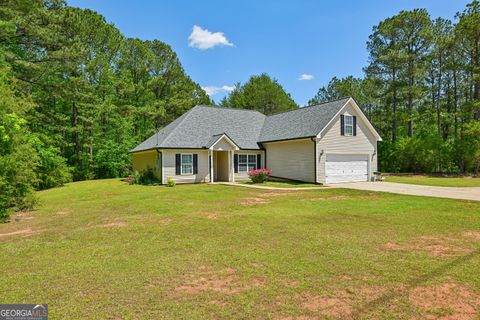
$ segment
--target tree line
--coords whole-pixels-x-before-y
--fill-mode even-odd
[[[461,12],[457,13],[454,22],[443,18],[432,19],[426,9],[417,9],[410,11],[402,11],[396,15],[382,21],[374,27],[367,43],[369,58],[368,64],[364,69],[365,76],[361,78],[350,76],[343,78],[333,78],[327,86],[320,88],[318,92],[308,103],[313,104],[345,96],[353,96],[384,139],[379,145],[379,165],[381,170],[389,172],[479,173],[480,166],[480,2],[475,0]]]
[[[30,208],[35,201],[31,190],[50,188],[72,180],[126,176],[130,169],[129,150],[196,104],[212,104],[211,100],[196,82],[191,80],[182,67],[177,56],[170,46],[158,40],[148,41],[124,37],[118,29],[94,11],[70,7],[62,0],[5,0],[0,3],[0,219],[6,216],[8,210]]]

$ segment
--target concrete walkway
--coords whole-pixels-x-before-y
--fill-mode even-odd
[[[343,183],[331,185],[326,185],[330,187],[355,189],[359,190],[376,191],[410,195],[435,197],[446,198],[480,201],[480,187],[446,187],[430,186],[407,184],[384,182],[358,182],[356,183]]]

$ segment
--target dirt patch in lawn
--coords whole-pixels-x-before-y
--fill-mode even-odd
[[[306,200],[309,201],[328,201],[345,200],[351,200],[352,198],[353,197],[341,196],[332,196],[330,197],[321,197],[309,199]]]
[[[159,220],[159,223],[162,225],[167,225],[171,223],[172,221],[172,219],[170,218],[163,218]]]
[[[422,319],[452,319],[461,320],[476,319],[479,313],[480,301],[480,293],[473,290],[461,284],[453,283],[448,283],[444,284],[415,288],[410,294],[409,298],[411,303],[421,310],[422,314]]]
[[[277,190],[275,191],[266,192],[261,194],[260,195],[260,196],[265,197],[274,197],[288,195],[293,193],[295,191],[287,190]]]
[[[198,214],[202,217],[210,220],[214,220],[218,219],[218,215],[217,213],[209,212],[199,212]]]
[[[209,302],[210,304],[220,306],[226,306],[227,304],[226,302],[218,300],[213,300]]]
[[[266,199],[267,198],[255,197],[249,197],[251,198],[246,198],[242,199],[240,203],[245,206],[251,206],[261,204],[265,204],[270,203],[270,200]]]
[[[35,231],[30,228],[26,228],[28,229],[24,229],[10,232],[6,233],[0,233],[0,238],[3,238],[15,236],[20,236],[27,237],[38,233],[41,231]]]
[[[240,203],[243,205],[248,206],[256,205],[261,204],[267,204],[271,202],[271,198],[288,195],[292,193],[292,191],[291,191],[285,190],[287,191],[279,191],[269,192],[259,193],[254,196],[255,197],[250,197],[242,199]]]
[[[17,212],[13,217],[13,219],[15,222],[19,222],[25,220],[29,220],[33,219],[30,212],[24,211],[19,211],[21,212]]]
[[[65,215],[69,213],[70,213],[70,209],[64,208],[66,209],[63,209],[59,211],[58,211],[54,214],[59,215]]]
[[[467,231],[463,233],[463,236],[467,238],[470,238],[476,240],[480,240],[480,231]]]
[[[385,290],[379,287],[374,287],[370,288],[366,287],[350,290],[337,290],[332,293],[319,296],[320,295],[307,295],[302,298],[301,306],[308,311],[318,313],[325,317],[329,317],[341,319],[350,319],[354,317],[355,307],[362,303],[367,303],[372,301],[384,294]]]
[[[463,256],[474,251],[468,248],[463,247],[455,243],[462,239],[451,237],[422,236],[413,239],[409,242],[403,243],[388,242],[384,247],[388,250],[395,251],[413,251],[424,252],[434,257],[452,257]]]
[[[183,279],[183,284],[175,288],[174,292],[189,294],[198,294],[210,291],[217,292],[230,295],[245,291],[257,287],[263,286],[266,282],[262,279],[254,278],[246,282],[239,278],[236,270],[232,268],[228,268],[217,271],[207,267],[201,267],[197,272],[186,274]]]
[[[114,221],[116,222],[112,222],[104,224],[98,225],[98,227],[107,228],[120,228],[127,227],[128,225],[127,223],[120,221]]]

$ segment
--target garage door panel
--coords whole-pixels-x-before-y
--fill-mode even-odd
[[[325,166],[326,178],[326,183],[358,182],[363,181],[368,181],[368,160],[367,156],[363,155],[327,155]]]

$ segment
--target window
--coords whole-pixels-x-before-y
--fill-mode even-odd
[[[347,115],[345,115],[344,118],[344,132],[345,136],[352,136],[353,134],[353,116]]]
[[[252,170],[256,170],[256,159],[257,155],[255,154],[239,154],[238,159],[238,172],[246,172]]]
[[[181,154],[181,174],[184,175],[189,175],[193,174],[193,154]]]

